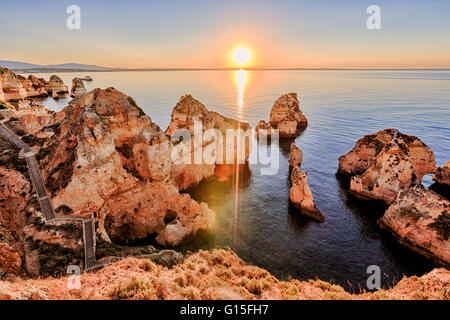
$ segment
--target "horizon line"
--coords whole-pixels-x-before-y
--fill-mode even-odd
[[[176,67],[146,68],[114,68],[104,67],[104,70],[85,68],[86,69],[70,68],[38,68],[10,68],[13,72],[34,73],[67,72],[126,72],[137,71],[135,72],[144,71],[235,71],[239,70],[258,71],[302,71],[300,70],[309,71],[450,71],[450,68],[401,68],[397,67],[389,68],[358,68],[344,67],[340,68],[330,67],[316,67],[312,68],[300,67],[288,67],[284,68],[266,67],[268,68],[260,67],[254,67],[244,68],[234,67],[216,68],[212,67],[198,68],[182,67],[184,68]]]

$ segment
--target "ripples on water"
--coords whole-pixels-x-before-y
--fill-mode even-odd
[[[288,169],[289,141],[280,143],[280,170],[276,176],[260,176],[258,165],[250,165],[241,182],[239,193],[239,212],[234,223],[235,200],[232,180],[222,183],[212,178],[189,191],[194,198],[206,202],[217,214],[217,223],[214,232],[204,233],[197,237],[186,247],[191,249],[230,246],[246,261],[267,269],[281,279],[286,279],[288,275],[301,279],[319,278],[323,280],[333,280],[347,288],[349,280],[354,288],[365,287],[367,266],[375,264],[381,267],[383,287],[395,284],[404,275],[421,274],[430,270],[433,266],[429,261],[402,247],[376,226],[376,220],[384,211],[367,202],[356,200],[345,191],[345,184],[336,178],[339,156],[349,151],[361,136],[394,126],[405,133],[417,136],[434,150],[438,165],[443,165],[450,156],[450,71],[247,71],[242,106],[238,106],[238,91],[235,71],[186,71],[182,72],[138,72],[90,73],[95,80],[87,85],[88,89],[114,87],[134,97],[147,114],[164,130],[170,122],[171,110],[182,95],[190,93],[210,109],[229,117],[242,118],[254,127],[260,119],[268,120],[273,101],[283,93],[298,92],[302,110],[309,120],[309,127],[294,141],[303,151],[304,156],[302,166],[308,173],[309,182],[318,207],[327,219],[321,225],[302,216],[289,205],[289,174]],[[48,98],[44,104],[54,110],[61,110],[69,99],[57,101]],[[68,85],[77,74],[62,73],[61,77]],[[430,174],[424,178],[424,185],[429,186],[432,182]]]

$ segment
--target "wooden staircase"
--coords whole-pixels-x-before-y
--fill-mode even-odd
[[[54,209],[43,179],[42,175],[37,162],[31,149],[13,132],[2,123],[0,123],[0,135],[1,135],[21,149],[25,157],[30,175],[33,186],[46,221],[47,222],[58,220],[64,220],[82,223],[85,260],[85,271],[96,268],[96,240],[94,220],[93,216],[89,219],[71,217],[71,218],[56,217]]]
[[[95,230],[94,219],[84,219],[83,222],[83,235],[84,241],[85,263],[85,270],[89,270],[95,268],[96,264],[96,249]]]

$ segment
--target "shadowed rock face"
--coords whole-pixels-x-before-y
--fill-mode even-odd
[[[445,185],[449,187],[450,187],[450,160],[448,160],[445,166],[437,168],[434,177],[433,175],[433,180],[438,183],[441,184]]]
[[[180,174],[191,177],[188,167],[172,168],[171,153],[173,146],[169,139],[151,119],[140,109],[132,98],[114,89],[110,88],[105,90],[96,89],[70,102],[68,107],[54,116],[57,122],[55,133],[41,150],[38,156],[44,169],[44,174],[55,208],[65,205],[71,209],[73,215],[87,215],[93,212],[98,212],[99,232],[104,239],[130,240],[145,238],[151,235],[158,235],[157,241],[164,245],[176,245],[201,229],[211,228],[214,224],[214,213],[204,204],[199,204],[186,195],[179,194],[177,186],[171,182]],[[176,212],[176,221],[165,221],[166,211]],[[182,228],[172,229],[175,222],[180,224]]]
[[[433,152],[421,141],[416,137],[406,135],[395,129],[387,129],[374,134],[368,135],[359,140],[351,151],[345,155],[339,158],[339,173],[342,174],[352,176],[350,184],[350,192],[361,198],[368,199],[381,200],[389,204],[394,200],[398,192],[413,185],[420,184],[424,175],[429,173],[433,173],[435,169],[435,158]]]
[[[12,248],[11,246],[6,243],[0,243],[0,270],[13,273],[13,274],[17,274],[20,273],[22,266],[22,261],[19,253]]]
[[[29,75],[28,78],[29,81],[31,81],[31,85],[35,88],[37,88],[44,87],[47,83],[48,85],[48,81],[47,81],[43,78],[37,78],[37,77],[33,75]]]
[[[450,202],[432,191],[426,190],[422,185],[417,185],[410,188],[400,191],[396,199],[390,206],[382,218],[379,219],[379,223],[382,227],[386,228],[399,238],[401,243],[447,267],[450,265]]]
[[[325,221],[324,217],[321,213],[317,208],[315,204],[311,190],[308,183],[306,171],[301,171],[302,151],[292,142],[291,147],[290,168],[292,169],[291,174],[291,181],[292,185],[290,191],[290,200],[292,204],[302,212],[302,214],[306,215],[320,222],[324,222]]]

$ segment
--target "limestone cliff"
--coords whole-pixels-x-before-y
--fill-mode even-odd
[[[450,267],[450,202],[432,191],[426,190],[421,184],[416,186],[400,191],[396,199],[391,205],[385,213],[383,217],[379,219],[379,224],[393,233],[399,239],[401,243],[439,263],[447,267]]]
[[[435,169],[435,157],[432,151],[421,140],[416,137],[404,134],[395,129],[387,129],[374,134],[368,135],[359,140],[351,151],[339,158],[339,173],[346,175],[351,176],[350,187],[350,192],[359,197],[365,199],[381,200],[389,204],[394,201],[399,191],[421,183],[423,176],[428,173],[433,173]]]
[[[189,236],[202,229],[210,229],[214,224],[214,213],[204,204],[198,204],[187,195],[180,194],[172,181],[177,179],[172,172],[189,176],[189,168],[183,171],[183,166],[172,169],[171,151],[173,146],[170,140],[150,118],[140,109],[132,98],[114,89],[110,88],[105,90],[96,89],[70,102],[68,106],[59,113],[55,114],[54,135],[45,142],[37,156],[40,162],[55,208],[70,208],[71,214],[81,216],[96,212],[100,235],[107,240],[131,241],[157,235],[156,240],[163,245],[178,245]]]
[[[179,157],[180,161],[175,161],[172,171],[173,183],[183,189],[200,181],[204,178],[211,176],[216,172],[235,172],[233,168],[236,164],[244,165],[248,159],[251,151],[251,128],[248,123],[225,117],[214,111],[210,111],[199,101],[188,94],[180,98],[173,110],[170,123],[165,133],[176,141],[177,149],[181,150]],[[184,133],[187,134],[187,139],[183,140],[186,136],[178,137]],[[199,128],[196,133],[196,123]],[[188,151],[183,151],[186,146]],[[184,163],[181,167],[178,163]]]

